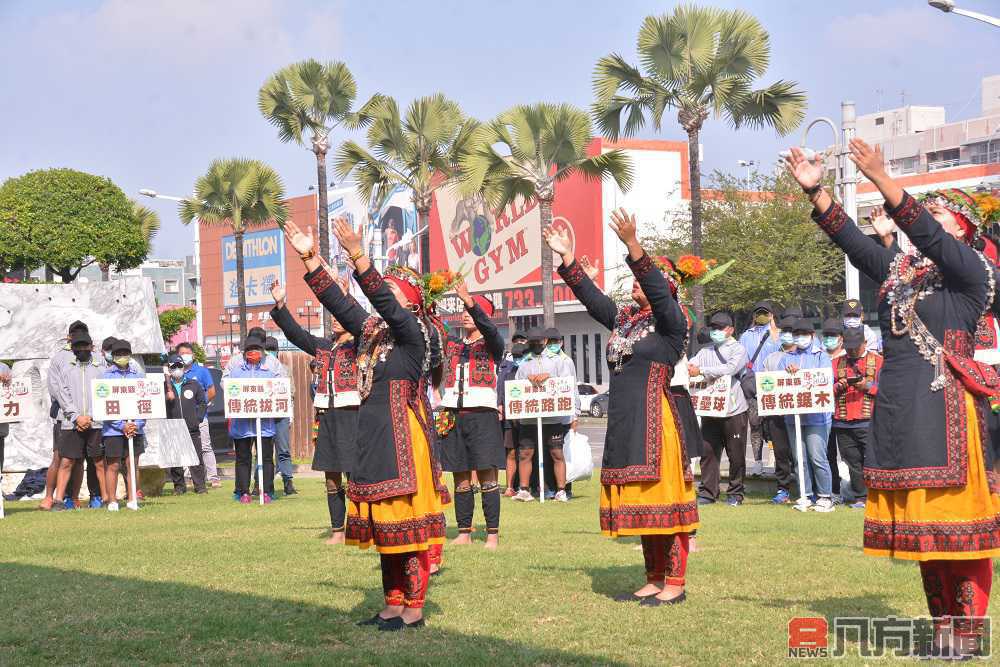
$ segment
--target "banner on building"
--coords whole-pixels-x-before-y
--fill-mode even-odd
[[[730,411],[732,375],[725,375],[710,381],[701,376],[689,379],[688,388],[695,413],[703,417],[727,417]]]
[[[285,282],[285,245],[282,231],[278,228],[244,233],[243,240],[244,280],[246,305],[251,306],[274,305],[269,289],[275,281]],[[236,242],[233,234],[222,237],[223,292],[225,309],[238,307],[238,294],[236,272]]]
[[[225,402],[225,417],[230,418],[287,418],[292,416],[291,383],[290,378],[223,378],[223,387]]]
[[[758,412],[760,416],[791,415],[813,413],[832,413],[834,409],[833,380],[833,369],[825,368],[817,369],[802,369],[793,374],[782,371],[756,373]]]
[[[112,421],[162,419],[166,419],[165,390],[162,374],[151,378],[117,379],[94,379],[91,384],[92,417],[94,421]]]
[[[549,377],[542,386],[535,386],[528,380],[508,380],[505,386],[505,418],[510,419],[529,419],[575,415],[574,397],[575,377]]]
[[[10,423],[27,421],[33,418],[35,414],[35,406],[36,402],[31,390],[31,379],[27,377],[13,377],[8,384],[0,384],[0,423]]]

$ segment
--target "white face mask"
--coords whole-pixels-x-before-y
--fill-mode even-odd
[[[807,349],[811,346],[812,340],[812,336],[808,335],[796,335],[795,338],[795,342],[798,348],[803,350]]]
[[[170,375],[173,379],[178,380],[182,379],[184,375],[184,369],[170,369]]]
[[[848,317],[844,319],[844,326],[850,328],[857,328],[862,326],[862,321],[860,317]]]
[[[782,332],[779,336],[779,341],[784,345],[790,345],[794,343],[795,339],[794,335],[790,332]]]
[[[193,354],[187,353],[185,354],[180,354],[181,358],[185,365],[191,365],[194,359]]]

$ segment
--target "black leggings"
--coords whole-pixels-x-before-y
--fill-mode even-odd
[[[252,451],[257,439],[253,438],[234,439],[236,455],[236,493],[241,496],[249,493],[252,474],[251,466],[252,460]],[[262,451],[264,487],[263,492],[273,496],[274,490],[274,450],[272,437],[262,437]]]

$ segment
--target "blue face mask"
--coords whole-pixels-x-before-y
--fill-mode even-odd
[[[812,342],[812,336],[808,335],[796,335],[795,338],[795,342],[798,348],[803,350],[807,349],[811,346]]]
[[[794,335],[790,332],[782,332],[779,336],[779,340],[782,345],[791,345],[794,343],[795,339]]]
[[[546,352],[550,355],[554,356],[559,354],[561,351],[561,343],[549,343],[546,347]]]
[[[714,344],[720,344],[726,341],[728,336],[725,330],[718,329],[714,329],[710,331],[710,338]]]
[[[836,349],[839,345],[840,341],[839,337],[833,336],[826,336],[823,340],[824,347],[828,350],[832,350]]]

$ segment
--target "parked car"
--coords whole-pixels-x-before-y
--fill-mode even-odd
[[[591,403],[594,397],[599,394],[599,391],[592,385],[584,383],[578,383],[577,390],[580,401],[580,410],[583,414],[589,412]]]
[[[604,392],[595,396],[591,399],[588,412],[593,417],[597,417],[598,418],[607,416],[609,403],[609,392]]]

